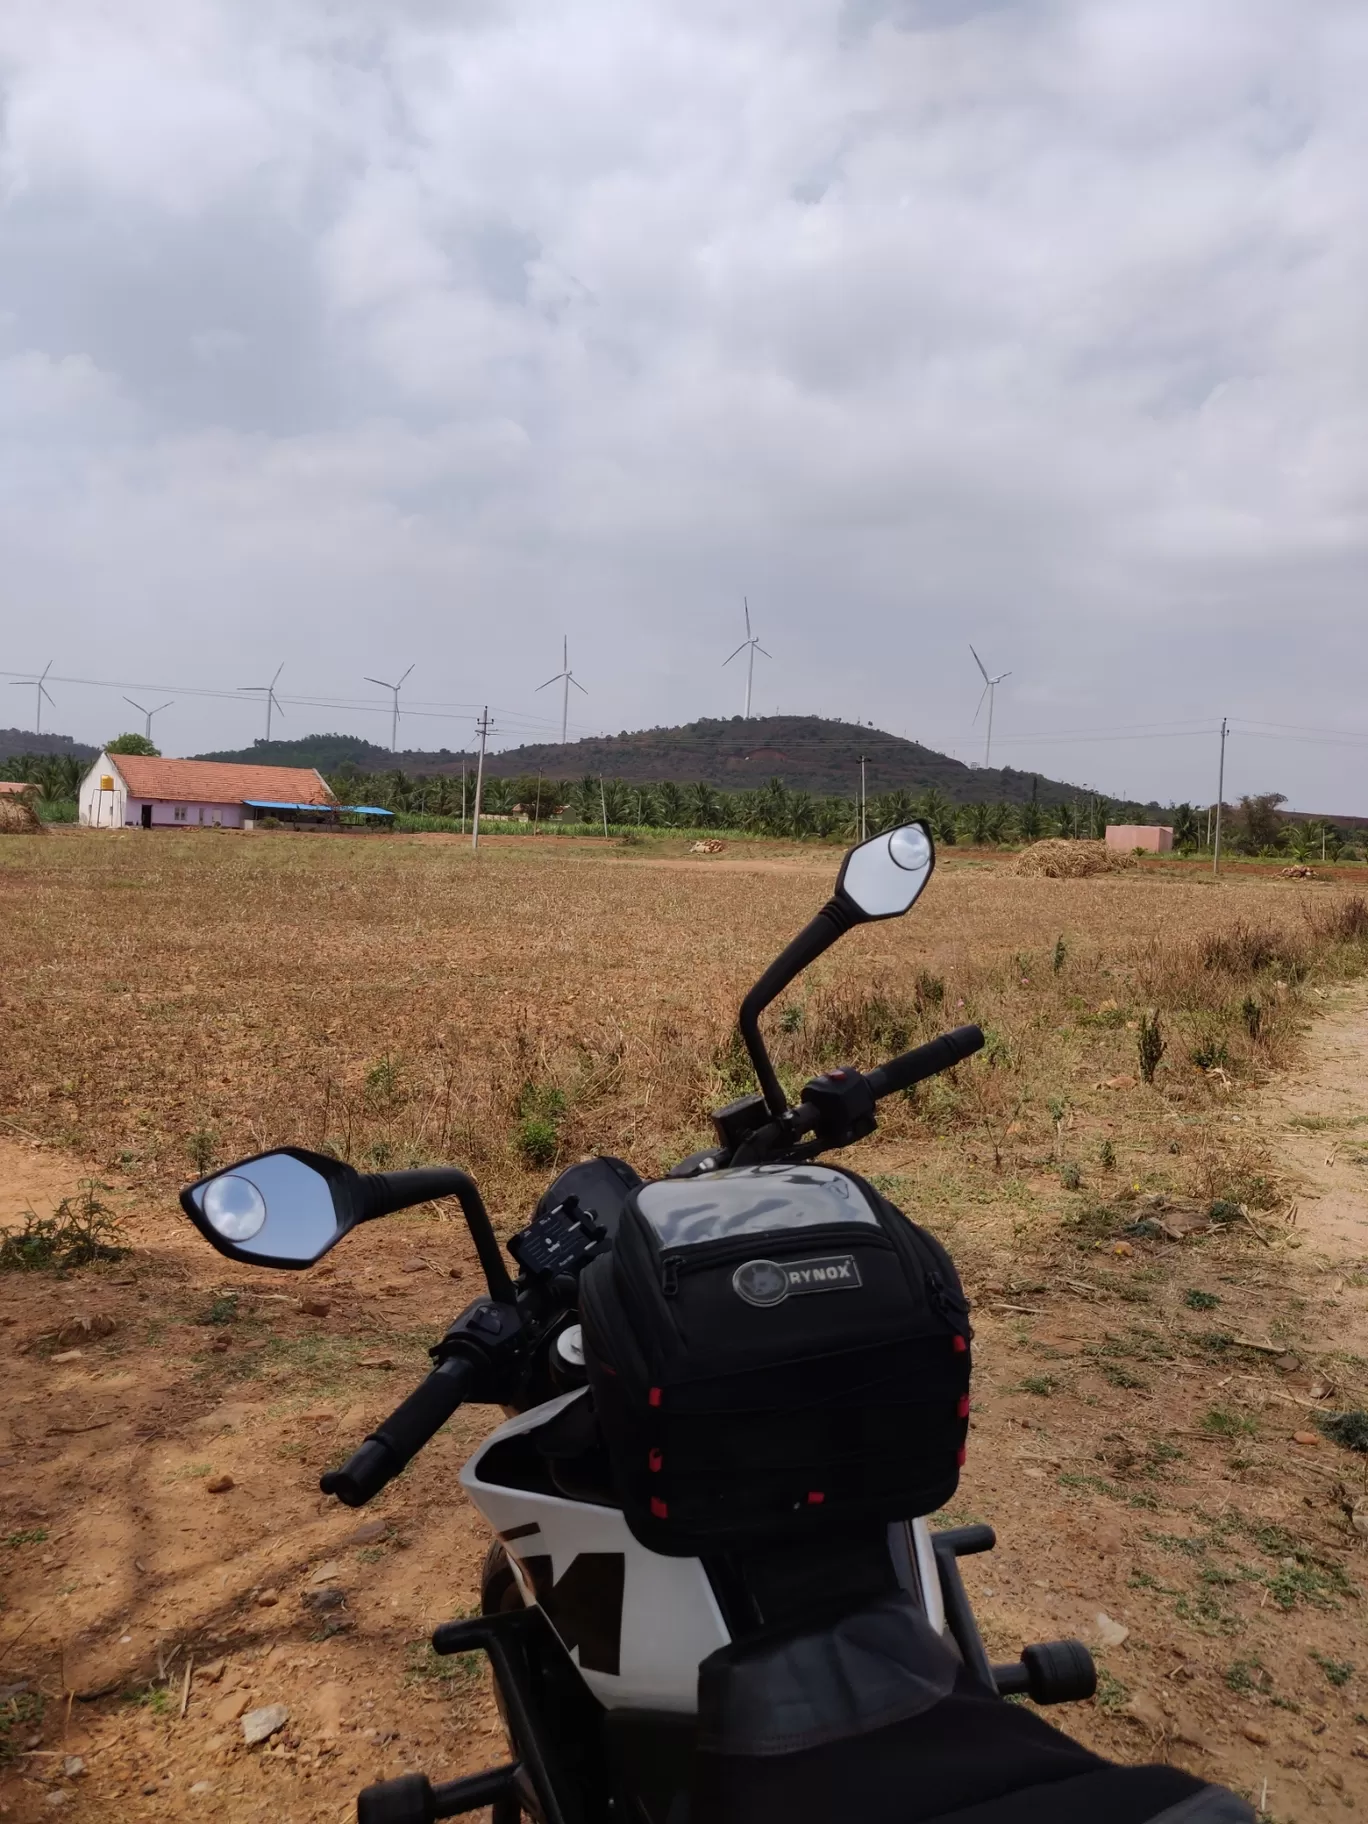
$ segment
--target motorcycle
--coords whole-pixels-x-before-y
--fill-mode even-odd
[[[436,1653],[486,1652],[511,1751],[506,1764],[442,1784],[415,1773],[369,1787],[358,1796],[358,1824],[419,1824],[490,1808],[494,1824],[688,1824],[734,1816],[940,1818],[931,1763],[953,1737],[949,1710],[916,1698],[922,1714],[870,1803],[853,1802],[861,1780],[844,1761],[828,1776],[819,1757],[841,1751],[826,1721],[809,1731],[793,1789],[740,1786],[747,1796],[698,1798],[700,1755],[764,1687],[829,1687],[859,1711],[860,1665],[905,1663],[906,1677],[966,1710],[970,1763],[991,1765],[999,1735],[1055,1779],[1174,1773],[1187,1820],[1253,1818],[1237,1800],[1168,1769],[1115,1769],[1000,1699],[1018,1696],[1041,1706],[1089,1699],[1097,1687],[1092,1655],[1076,1640],[1029,1645],[1011,1664],[990,1663],[957,1564],[996,1543],[989,1525],[932,1529],[925,1514],[908,1514],[870,1538],[686,1557],[648,1551],[627,1526],[595,1420],[577,1299],[581,1274],[611,1246],[627,1199],[643,1182],[628,1164],[609,1155],[575,1164],[555,1178],[504,1256],[474,1179],[454,1166],[365,1174],[330,1156],[288,1147],[242,1161],[186,1187],[181,1207],[207,1241],[235,1262],[307,1270],[356,1226],[433,1199],[454,1198],[462,1210],[487,1284],[432,1348],[433,1371],[320,1487],[350,1508],[379,1494],[467,1400],[498,1405],[508,1414],[461,1469],[461,1487],[492,1528],[477,1617],[439,1626],[431,1638]],[[875,1132],[878,1102],[966,1061],[985,1044],[978,1026],[961,1026],[866,1073],[847,1066],[814,1078],[791,1107],[763,1041],[759,1016],[805,968],[855,925],[905,915],[926,887],[935,865],[930,833],[919,821],[869,839],[846,853],[832,898],[771,964],[742,1002],[738,1025],[760,1088],[714,1112],[715,1145],[678,1162],[666,1180],[754,1179],[769,1196],[785,1197],[795,1172],[822,1173],[811,1161]],[[1105,1782],[1081,1810],[1001,1811],[1012,1818],[1108,1815],[1112,1824],[1166,1814],[1162,1779],[1151,1810],[1122,1802]],[[739,1766],[778,1777],[786,1762],[769,1747]],[[1029,1775],[989,1779],[989,1796],[1029,1782]],[[951,1762],[946,1792],[971,1791]],[[920,1800],[886,1797],[921,1780]],[[1189,1791],[1215,1795],[1216,1810],[1202,1810]]]

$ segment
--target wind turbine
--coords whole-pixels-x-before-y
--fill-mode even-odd
[[[752,694],[754,654],[757,650],[767,657],[773,658],[760,644],[757,636],[753,635],[749,618],[748,599],[743,597],[743,603],[747,638],[724,662],[724,668],[743,651],[748,652],[747,680],[744,719],[750,719]]]
[[[46,688],[45,681],[54,661],[49,660],[42,673],[29,678],[10,680],[11,684],[15,685],[36,687],[36,708],[35,733],[41,733],[41,715],[44,698],[51,704],[55,703]]]
[[[281,662],[269,685],[252,687],[238,687],[245,692],[256,694],[264,694],[266,705],[266,731],[265,738],[268,743],[271,737],[271,724],[273,708],[283,715],[283,711],[275,694],[275,685],[284,668]]]
[[[174,699],[154,709],[149,709],[124,696],[123,700],[143,714],[146,718],[145,729],[145,736],[150,744],[152,735],[152,720],[155,715],[168,707],[173,706]]]
[[[983,677],[984,685],[975,714],[975,722],[982,707],[985,696],[988,701],[988,715],[986,737],[984,767],[988,767],[990,759],[995,689],[997,684],[1012,674],[1006,671],[994,677],[990,676],[971,643],[970,650]]]
[[[561,744],[566,745],[568,720],[568,691],[571,684],[587,695],[587,691],[574,677],[568,665],[568,636],[563,636],[563,668],[561,673],[556,674],[536,689],[539,691],[558,681],[563,682],[563,706]]]
[[[399,718],[399,692],[402,685],[415,667],[416,662],[410,666],[395,684],[369,676],[365,679],[393,692],[393,712],[391,752],[397,751],[397,733]]]

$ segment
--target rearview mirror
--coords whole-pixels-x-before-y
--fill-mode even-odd
[[[342,1161],[293,1147],[253,1157],[202,1179],[180,1193],[181,1206],[204,1237],[222,1254],[244,1263],[302,1270],[316,1264],[361,1217],[358,1195],[360,1175]]]
[[[934,848],[926,824],[916,820],[871,838],[847,852],[837,882],[837,895],[864,920],[870,921],[900,916],[909,911],[929,879],[934,866]]]

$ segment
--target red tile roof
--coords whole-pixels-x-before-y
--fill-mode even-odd
[[[38,788],[35,783],[20,781],[0,781],[0,795],[11,796],[21,796],[27,793],[37,794]]]
[[[108,756],[133,797],[162,801],[238,804],[250,799],[306,804],[334,804],[334,796],[315,769],[161,758],[117,754]]]

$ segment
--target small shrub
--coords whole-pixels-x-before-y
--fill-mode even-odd
[[[1082,1176],[1080,1167],[1076,1162],[1070,1161],[1063,1164],[1060,1171],[1060,1181],[1065,1190],[1076,1191],[1082,1187]]]
[[[781,1013],[779,1022],[781,1031],[790,1034],[796,1033],[802,1029],[804,1022],[804,1011],[800,1004],[795,1003],[784,1007]]]
[[[1166,1048],[1161,1033],[1157,1012],[1152,1010],[1141,1016],[1137,1038],[1138,1058],[1141,1076],[1146,1083],[1152,1083],[1158,1066]]]
[[[217,1137],[211,1130],[201,1127],[189,1136],[186,1143],[187,1154],[198,1175],[202,1177],[208,1174],[214,1162]]]
[[[1218,1226],[1243,1220],[1244,1212],[1239,1203],[1227,1198],[1216,1198],[1208,1205],[1207,1216],[1209,1221]]]
[[[1190,1310],[1201,1311],[1213,1309],[1221,1303],[1219,1296],[1196,1288],[1190,1288],[1184,1294],[1184,1303]]]
[[[1020,1390],[1044,1398],[1051,1397],[1057,1389],[1058,1384],[1053,1377],[1046,1375],[1024,1377],[1020,1384]]]
[[[1251,1656],[1234,1660],[1225,1673],[1225,1683],[1230,1690],[1240,1695],[1252,1695],[1256,1693],[1267,1693],[1271,1688],[1273,1681],[1271,1675],[1256,1656]]]
[[[926,971],[920,971],[916,978],[914,993],[915,1002],[919,1012],[937,1008],[943,1004],[945,996],[945,984],[942,976]]]
[[[46,1543],[49,1535],[46,1528],[39,1527],[15,1531],[5,1536],[4,1544],[11,1548],[18,1548],[25,1545]]]
[[[1061,972],[1065,964],[1068,953],[1064,937],[1062,933],[1057,939],[1052,952],[1052,971],[1057,974]]]
[[[200,1326],[222,1326],[235,1322],[239,1315],[239,1294],[233,1290],[213,1297],[196,1321]]]
[[[30,1734],[41,1723],[44,1710],[44,1700],[42,1694],[22,1686],[10,1688],[8,1695],[0,1700],[0,1765],[4,1765],[20,1752],[21,1738]]]
[[[1189,1056],[1192,1063],[1204,1071],[1227,1067],[1230,1062],[1228,1047],[1224,1040],[1213,1037],[1206,1037],[1189,1050]]]
[[[526,1115],[517,1123],[514,1136],[515,1148],[525,1163],[534,1167],[548,1167],[554,1162],[559,1146],[558,1130],[554,1121],[539,1115]]]
[[[1098,1707],[1105,1711],[1113,1713],[1122,1711],[1130,1698],[1129,1688],[1111,1672],[1104,1668],[1098,1668],[1095,1701]]]
[[[1328,908],[1319,908],[1312,919],[1312,927],[1318,936],[1331,941],[1350,942],[1361,942],[1368,938],[1368,901],[1361,895],[1355,894]]]
[[[1241,1004],[1240,1015],[1251,1040],[1256,1043],[1261,1039],[1263,1024],[1263,1007],[1251,996],[1247,996]]]
[[[402,1069],[399,1061],[387,1053],[367,1068],[364,1080],[366,1095],[374,1101],[392,1102],[397,1097],[401,1082]]]
[[[1199,942],[1198,953],[1203,966],[1210,970],[1222,970],[1236,976],[1248,976],[1279,962],[1286,963],[1296,950],[1287,937],[1270,926],[1257,926],[1238,918],[1223,931],[1210,933]]]
[[[1314,1648],[1309,1650],[1308,1657],[1319,1666],[1329,1683],[1336,1688],[1343,1687],[1352,1675],[1355,1669],[1353,1662],[1335,1660],[1324,1655]]]
[[[25,1215],[20,1230],[0,1230],[0,1271],[23,1271],[47,1268],[70,1269],[121,1258],[128,1252],[118,1218],[99,1198],[98,1192],[108,1188],[92,1180],[84,1184],[78,1197],[63,1199],[50,1217],[40,1217],[30,1210]]]
[[[1251,1415],[1238,1413],[1226,1408],[1212,1407],[1202,1416],[1201,1429],[1212,1435],[1229,1438],[1254,1435],[1258,1428],[1257,1422]]]
[[[1110,1139],[1105,1139],[1099,1150],[1099,1163],[1103,1170],[1113,1170],[1116,1165],[1116,1155],[1113,1143]]]
[[[1320,1421],[1320,1428],[1327,1437],[1344,1448],[1361,1453],[1368,1453],[1368,1413],[1358,1408],[1326,1417]]]

